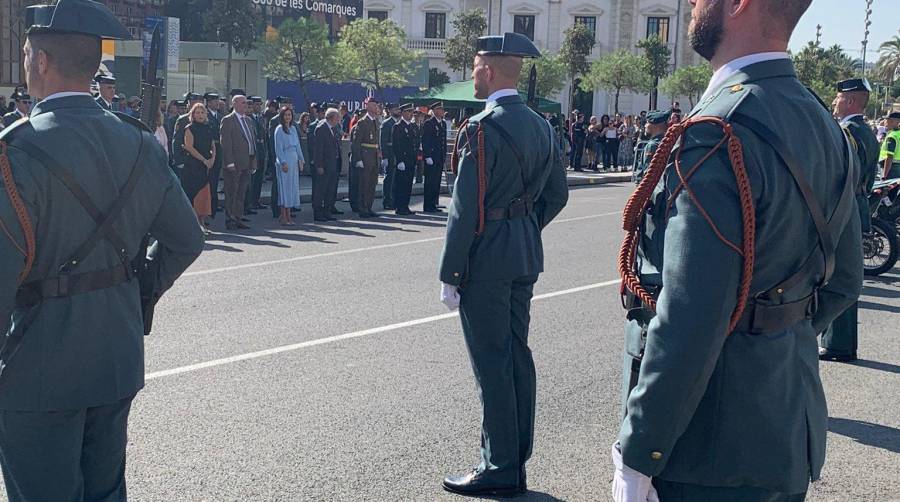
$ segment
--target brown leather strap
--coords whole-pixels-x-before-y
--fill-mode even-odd
[[[36,249],[34,231],[33,227],[26,208],[22,199],[16,188],[7,152],[7,143],[4,141],[0,141],[0,172],[6,193],[15,212],[24,236],[25,244],[24,254],[25,262],[23,269],[19,274],[18,283],[21,284],[29,274],[32,268],[34,262]],[[14,239],[14,244],[19,247]]]

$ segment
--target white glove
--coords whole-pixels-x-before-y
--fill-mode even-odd
[[[449,310],[454,311],[458,309],[460,302],[460,298],[457,286],[450,285],[442,282],[442,284],[440,295],[441,302],[445,304]]]
[[[622,460],[622,455],[615,443],[612,448],[612,458],[616,469],[612,485],[612,494],[614,502],[659,502],[659,498],[657,493],[651,482],[651,478],[625,465]]]
[[[388,166],[388,160],[386,159],[382,159],[381,162],[381,168],[384,169]]]
[[[363,161],[357,161],[356,163],[356,167],[359,168],[363,168],[364,166],[364,165]]]
[[[400,171],[405,171],[405,163],[403,162],[399,162],[397,165],[397,169]]]
[[[433,159],[429,157],[425,159],[427,165],[433,165]]]

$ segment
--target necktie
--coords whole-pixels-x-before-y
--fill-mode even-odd
[[[254,147],[253,143],[250,138],[248,127],[243,116],[239,115],[237,117],[241,127],[242,132],[245,138],[248,143],[250,156],[254,156],[255,152],[254,151]]]

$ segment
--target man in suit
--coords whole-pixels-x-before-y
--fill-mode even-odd
[[[417,155],[419,148],[419,135],[417,126],[412,122],[413,110],[413,104],[405,104],[400,107],[401,113],[401,120],[392,127],[392,146],[394,157],[396,161],[396,169],[393,181],[393,202],[396,208],[394,212],[398,215],[410,215],[415,214],[409,208],[412,188],[417,162]]]
[[[367,97],[364,102],[366,112],[364,116],[356,122],[351,131],[351,165],[350,169],[358,172],[357,181],[358,185],[356,206],[360,217],[369,218],[378,216],[372,209],[378,177],[379,161],[382,155],[379,146],[379,139],[380,135],[378,114],[379,102],[373,97]]]
[[[422,147],[425,165],[424,170],[424,213],[438,213],[442,212],[438,207],[441,183],[443,175],[447,146],[447,138],[446,123],[444,119],[444,109],[442,103],[438,102],[431,106],[432,116],[422,126]]]
[[[651,166],[626,211],[625,223],[633,232],[623,251],[637,258],[620,269],[628,286],[624,360],[625,414],[612,454],[614,467],[613,498],[618,502],[658,500],[803,501],[810,481],[818,479],[824,462],[828,415],[818,368],[817,334],[857,299],[862,282],[860,221],[854,198],[859,161],[844,133],[818,99],[799,82],[786,49],[790,36],[811,0],[765,0],[730,2],[695,0],[688,37],[695,51],[710,62],[715,72],[703,97],[686,119],[689,126],[671,146],[664,141],[657,151],[676,148],[667,165]],[[721,143],[730,131],[743,143],[743,162]]]
[[[252,176],[251,183],[245,203],[245,210],[255,214],[255,210],[262,210],[268,208],[260,202],[262,187],[268,167],[267,159],[266,130],[267,124],[262,114],[263,99],[258,96],[251,96],[249,100],[251,108],[249,116],[254,126],[256,138],[256,150],[258,154],[257,162],[258,168],[255,174]]]
[[[540,57],[540,52],[528,38],[518,33],[479,38],[473,72],[476,99],[486,99],[486,110],[470,118],[459,135],[454,154],[458,175],[448,218],[447,234],[440,266],[441,300],[451,309],[459,308],[464,335],[483,405],[481,463],[465,475],[448,477],[442,482],[445,490],[471,496],[510,496],[527,490],[525,464],[531,456],[534,430],[536,375],[528,340],[530,309],[533,287],[543,269],[542,231],[564,207],[568,199],[566,177],[554,133],[548,123],[525,104],[516,89],[524,57]]]
[[[400,120],[400,113],[399,108],[392,103],[385,103],[384,107],[385,113],[385,117],[382,122],[380,132],[380,148],[382,152],[381,166],[385,173],[382,189],[382,201],[383,209],[388,210],[396,209],[393,205],[393,181],[396,169],[396,161],[393,151],[392,138],[393,126],[397,124]]]
[[[2,119],[4,128],[9,126],[17,120],[27,117],[29,114],[32,102],[30,95],[21,92],[14,95],[13,97],[15,109],[12,111],[3,115]]]
[[[833,102],[833,115],[838,119],[841,126],[854,138],[856,153],[860,160],[861,174],[856,191],[856,202],[858,209],[863,233],[870,231],[871,224],[869,210],[868,198],[878,174],[878,156],[879,144],[874,134],[865,121],[865,111],[872,88],[866,79],[849,79],[837,83],[838,94]],[[857,318],[858,305],[856,302],[832,323],[822,336],[819,352],[820,360],[840,361],[845,362],[857,360],[858,325]]]
[[[95,100],[103,108],[107,110],[112,110],[112,100],[116,93],[116,80],[112,75],[108,75],[104,73],[100,73],[93,77],[98,86],[98,95]]]
[[[149,252],[159,270],[152,297],[166,291],[203,250],[203,237],[190,204],[168,166],[165,153],[150,131],[134,119],[101,109],[89,92],[89,84],[101,60],[101,38],[125,39],[129,32],[104,4],[82,0],[60,0],[54,5],[31,6],[25,17],[30,25],[24,47],[26,78],[32,92],[43,97],[29,117],[0,134],[9,163],[0,162],[0,169],[16,183],[0,187],[0,221],[9,232],[0,235],[0,368],[0,463],[9,501],[126,500],[125,474],[128,418],[132,401],[144,384],[144,327],[140,287],[134,275],[132,259],[144,260],[142,242],[148,233],[156,240]]]
[[[334,221],[331,210],[334,206],[341,157],[340,136],[336,129],[340,120],[339,111],[335,108],[328,108],[325,112],[324,119],[318,122],[311,142],[315,167],[313,171],[313,215],[315,221]]]
[[[220,138],[225,190],[226,228],[230,230],[250,228],[242,220],[244,214],[244,203],[251,176],[257,171],[256,156],[256,144],[255,127],[247,115],[248,107],[247,98],[242,95],[235,95],[232,99],[233,111],[222,119]]]

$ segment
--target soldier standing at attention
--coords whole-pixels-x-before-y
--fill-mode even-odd
[[[28,116],[32,102],[31,96],[23,92],[18,92],[13,95],[15,109],[3,115],[2,126],[3,128],[8,127],[18,120],[19,120]]]
[[[98,95],[95,100],[103,108],[107,110],[112,110],[112,101],[116,91],[116,79],[112,76],[101,73],[95,76],[94,80],[98,85]]]
[[[356,122],[351,131],[351,153],[354,164],[350,169],[354,169],[358,172],[357,179],[357,200],[356,204],[359,216],[365,219],[378,216],[372,209],[378,177],[379,161],[381,154],[378,143],[380,136],[378,116],[378,101],[373,97],[367,97],[364,102],[366,112],[364,116]]]
[[[460,130],[452,161],[459,171],[448,216],[447,234],[440,267],[441,299],[451,310],[459,308],[464,335],[483,405],[481,463],[465,475],[448,477],[442,482],[445,490],[466,495],[513,495],[527,490],[525,464],[531,456],[534,430],[536,375],[528,340],[530,309],[533,287],[543,269],[542,229],[564,208],[568,199],[566,176],[554,133],[548,123],[524,103],[516,88],[524,57],[540,57],[540,52],[528,38],[518,33],[479,38],[473,72],[476,99],[486,99],[485,111],[470,118]]]
[[[396,215],[410,215],[415,214],[409,208],[412,186],[416,168],[419,136],[418,129],[412,121],[413,109],[413,104],[405,104],[400,107],[402,120],[393,126],[392,133],[392,146],[397,165],[393,181],[393,199]]]
[[[642,149],[637,152],[637,157],[632,178],[635,184],[639,184],[654,154],[668,127],[671,112],[665,111],[652,111],[647,114],[645,130],[646,134],[649,138],[643,145]]]
[[[27,36],[24,47],[24,67],[29,90],[43,97],[29,117],[0,134],[0,224],[9,231],[0,236],[0,332],[5,334],[0,354],[0,461],[9,501],[126,501],[125,470],[127,420],[132,400],[144,384],[144,324],[140,288],[132,265],[148,232],[156,241],[149,253],[159,266],[153,297],[167,290],[203,249],[203,236],[189,201],[167,165],[166,154],[149,129],[134,119],[102,109],[89,93],[89,84],[101,61],[101,38],[126,39],[129,32],[103,4],[86,0],[59,0],[58,4],[27,7]]]
[[[869,232],[871,227],[868,198],[877,177],[878,167],[877,161],[879,146],[874,134],[865,121],[864,113],[869,100],[871,89],[869,82],[865,79],[849,79],[837,83],[838,94],[833,103],[833,113],[843,128],[853,137],[861,167],[859,183],[856,188],[856,202],[860,217],[862,233]],[[857,359],[857,343],[858,333],[857,318],[858,304],[855,303],[836,319],[823,334],[819,351],[819,360],[844,361],[852,361]]]
[[[392,103],[385,103],[385,110],[386,117],[382,122],[380,132],[380,145],[382,153],[382,159],[381,163],[385,173],[383,181],[383,197],[382,202],[384,210],[391,210],[395,209],[393,202],[393,182],[396,170],[396,159],[393,152],[392,135],[394,126],[401,121],[399,108]]]
[[[422,146],[425,164],[424,171],[424,213],[438,213],[442,212],[438,207],[441,183],[443,175],[447,146],[447,135],[443,104],[438,102],[430,106],[433,114],[422,126]]]
[[[811,479],[818,480],[824,461],[828,414],[818,370],[817,334],[858,298],[862,281],[861,231],[854,196],[858,178],[858,159],[844,133],[815,95],[799,83],[786,47],[794,28],[812,0],[693,0],[689,37],[693,49],[710,62],[715,72],[703,97],[684,122],[671,126],[624,213],[626,240],[619,260],[627,309],[625,336],[625,416],[612,454],[615,470],[612,491],[615,502],[677,501],[803,501]]]
[[[885,122],[887,132],[882,144],[880,152],[879,161],[883,168],[883,180],[900,178],[900,144],[900,112],[892,112],[887,117]]]

